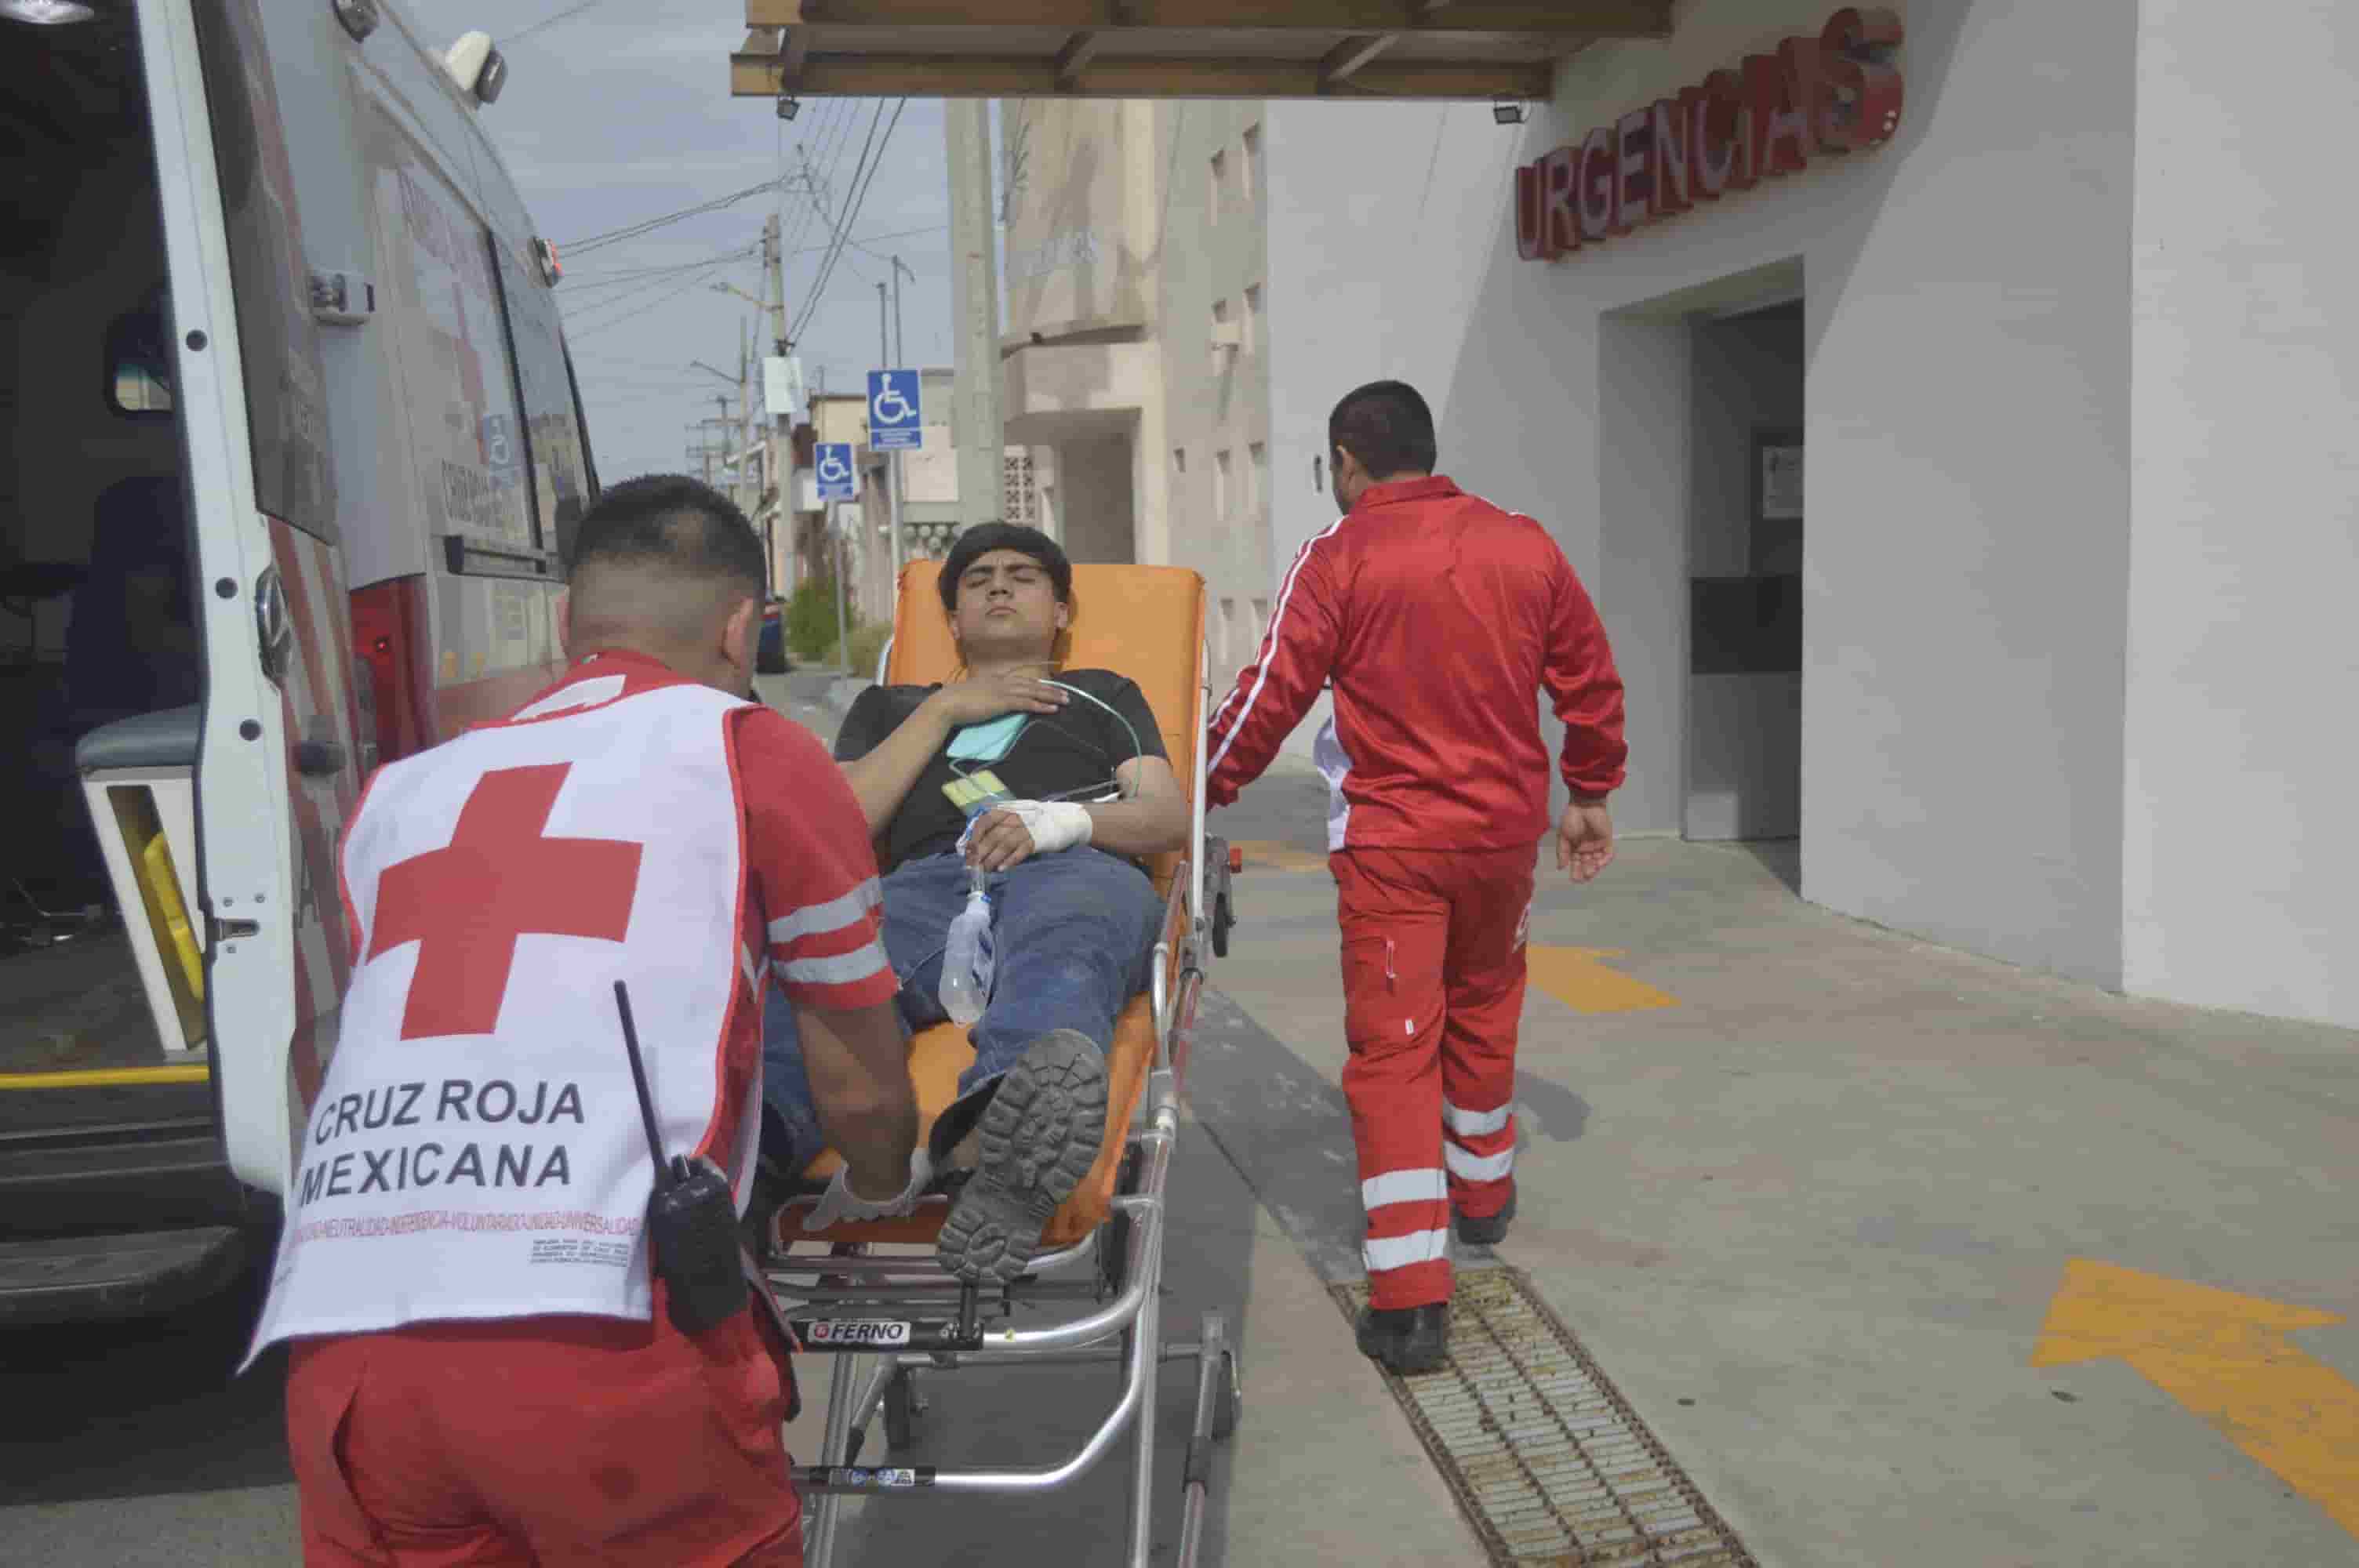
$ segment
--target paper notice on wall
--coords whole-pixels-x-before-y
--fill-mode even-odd
[[[1788,445],[1767,445],[1760,448],[1761,475],[1761,520],[1773,522],[1799,521],[1803,516],[1803,448],[1799,444]]]

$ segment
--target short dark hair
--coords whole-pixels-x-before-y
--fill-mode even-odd
[[[1400,381],[1380,381],[1362,385],[1345,395],[1331,413],[1328,434],[1331,446],[1351,453],[1373,478],[1382,480],[1399,473],[1432,473],[1438,456],[1433,421],[1428,404],[1414,388]]]
[[[608,486],[582,516],[571,541],[569,576],[580,574],[585,567],[653,568],[685,577],[707,578],[761,600],[767,587],[763,545],[744,513],[721,492],[684,475],[647,475]]]
[[[981,557],[995,550],[1012,550],[1038,561],[1049,574],[1059,602],[1070,603],[1072,572],[1069,558],[1056,541],[1037,528],[995,521],[968,528],[957,536],[941,568],[937,584],[946,611],[955,614],[959,583],[965,571]]]

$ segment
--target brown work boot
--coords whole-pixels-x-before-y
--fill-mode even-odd
[[[1400,1309],[1363,1308],[1354,1332],[1359,1350],[1383,1363],[1394,1372],[1405,1376],[1430,1371],[1440,1367],[1447,1357],[1447,1303],[1437,1303]]]
[[[1094,1165],[1103,1139],[1110,1091],[1103,1054],[1093,1041],[1073,1030],[1056,1030],[1038,1037],[1000,1081],[976,1129],[981,1141],[976,1169],[945,1220],[937,1241],[937,1259],[961,1281],[988,1287],[1008,1283],[1024,1274],[1048,1221]]]

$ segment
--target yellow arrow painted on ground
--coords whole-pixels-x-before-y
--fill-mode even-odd
[[[1311,871],[1324,873],[1330,870],[1326,853],[1302,849],[1280,841],[1240,840],[1233,846],[1243,852],[1245,869],[1248,871],[1258,869],[1294,872]]]
[[[1623,957],[1623,950],[1532,945],[1527,949],[1529,983],[1583,1013],[1604,1013],[1680,1006],[1677,998],[1604,965],[1600,959]]]
[[[1610,1013],[1680,1006],[1678,998],[1606,966],[1600,959],[1624,957],[1624,950],[1533,946],[1527,947],[1529,984],[1583,1013]],[[1326,856],[1276,841],[1237,840],[1247,871],[1257,869],[1291,872],[1325,872],[1330,869]]]
[[[2049,1367],[2119,1357],[2182,1405],[2198,1414],[2297,1492],[2320,1506],[2346,1530],[2359,1536],[2359,1388],[2290,1342],[2291,1331],[2340,1324],[2342,1316],[2158,1276],[2101,1261],[2073,1258],[2051,1305],[2031,1366]]]

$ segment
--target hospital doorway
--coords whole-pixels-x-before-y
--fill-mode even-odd
[[[1772,303],[1750,302],[1691,317],[1687,688],[1681,835],[1690,841],[1745,841],[1788,883],[1798,887],[1801,806],[1803,451],[1806,353],[1802,301],[1796,294]]]

